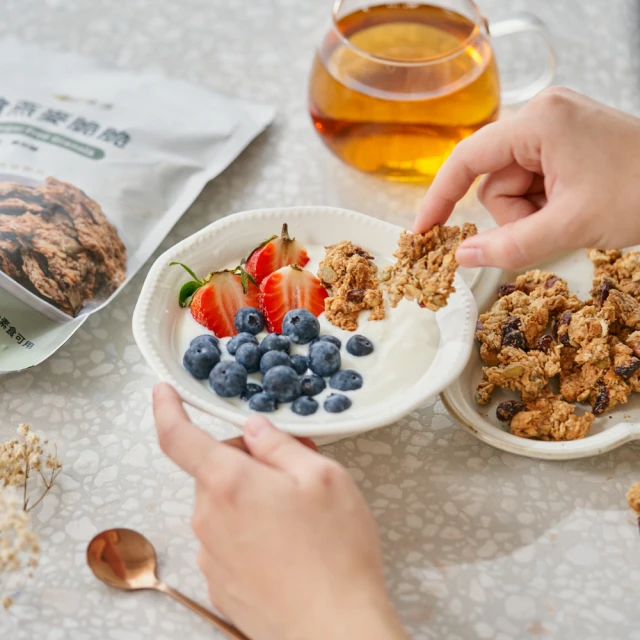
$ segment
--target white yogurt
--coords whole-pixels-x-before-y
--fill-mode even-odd
[[[315,398],[321,406],[316,414],[304,417],[298,416],[292,412],[289,404],[282,404],[276,412],[266,415],[277,416],[279,422],[310,422],[321,423],[341,415],[328,413],[322,408],[323,400],[332,393],[343,393],[352,399],[352,407],[342,415],[356,416],[369,413],[374,405],[392,403],[426,373],[434,359],[439,341],[439,331],[434,313],[406,300],[402,300],[394,310],[386,302],[386,319],[369,322],[367,310],[360,315],[359,328],[354,332],[345,331],[332,325],[323,314],[319,318],[322,335],[333,335],[342,341],[342,369],[354,369],[363,376],[363,385],[361,389],[349,392],[342,392],[328,388]],[[187,308],[183,310],[174,328],[173,345],[177,357],[180,361],[193,338],[210,332],[196,322]],[[345,348],[347,340],[355,334],[362,334],[374,344],[374,353],[358,358],[348,353]],[[326,253],[322,246],[306,246],[311,261],[304,267],[316,274],[318,265]],[[251,413],[246,402],[234,398],[225,400],[247,415]],[[292,345],[291,354],[307,355],[309,345]],[[233,360],[224,347],[230,338],[225,338],[221,340],[223,360]],[[376,263],[380,269],[390,261],[374,255]],[[249,374],[249,380],[261,384],[261,373]],[[194,384],[208,385],[207,381],[194,380]],[[260,341],[265,333],[256,336]]]

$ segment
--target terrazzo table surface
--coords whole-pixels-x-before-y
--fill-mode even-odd
[[[640,479],[640,444],[630,444],[593,459],[555,463],[526,459],[497,451],[473,438],[454,423],[437,399],[393,426],[329,446],[324,451],[347,467],[363,490],[380,526],[391,594],[413,638],[464,639],[627,639],[640,638],[637,608],[640,591],[640,536],[623,496],[629,485]],[[214,631],[189,612],[153,593],[129,595],[112,592],[95,580],[83,563],[86,543],[96,531],[117,525],[143,530],[158,548],[161,577],[204,603],[204,582],[195,568],[196,544],[189,529],[193,482],[163,457],[157,446],[150,405],[154,376],[143,361],[131,334],[130,319],[148,264],[114,303],[91,318],[63,349],[40,367],[0,379],[0,435],[6,440],[19,422],[28,422],[57,442],[65,467],[57,488],[32,515],[44,545],[41,564],[7,613],[0,612],[0,638],[77,639],[93,638],[121,640],[217,637]],[[278,106],[278,121],[221,176],[209,185],[162,245],[161,251],[217,218],[236,211],[269,206],[319,204],[343,206],[409,224],[424,190],[382,183],[344,167],[324,149],[312,130],[305,109],[306,81],[313,50],[330,12],[330,0],[1,0],[0,32],[57,49],[78,51],[130,69],[161,71],[221,91],[274,104]],[[537,0],[486,0],[479,2],[490,19],[526,9],[535,11],[551,27],[559,57],[557,81],[640,115],[638,31],[640,19],[634,0]],[[231,436],[233,430],[194,412],[196,419],[218,436]],[[461,216],[481,219],[479,207],[470,198],[461,206]]]

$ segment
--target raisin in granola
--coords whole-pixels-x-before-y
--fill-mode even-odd
[[[325,300],[325,314],[328,320],[337,327],[354,332],[358,327],[358,317],[363,310],[370,310],[369,320],[383,320],[385,316],[384,300],[377,276],[377,269],[372,257],[360,247],[349,241],[344,241],[327,247],[325,256],[319,267],[318,276],[324,286],[329,289],[330,295]]]

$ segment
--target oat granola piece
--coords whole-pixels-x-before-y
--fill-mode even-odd
[[[615,289],[611,289],[602,305],[602,317],[611,323],[616,322],[620,328],[626,327],[634,331],[640,329],[640,303],[636,298],[631,295]]]
[[[631,486],[627,492],[626,496],[628,503],[630,507],[636,514],[640,516],[640,481]]]
[[[373,257],[360,247],[349,241],[344,241],[327,247],[325,256],[318,269],[318,276],[324,286],[329,289],[330,295],[325,300],[325,316],[335,326],[350,331],[355,331],[358,327],[358,319],[361,311],[370,310],[369,320],[382,320],[385,316],[384,300],[377,276],[377,268],[373,261]]]
[[[594,289],[596,289],[599,282],[601,282],[603,277],[608,277],[615,283],[617,288],[640,301],[640,250],[629,250],[623,253],[618,250],[603,251],[598,249],[589,249],[588,254],[594,266]]]
[[[413,234],[407,231],[403,231],[398,243],[398,248],[394,254],[396,263],[385,269],[382,275],[383,285],[388,294],[391,305],[396,308],[401,299],[417,300],[420,305],[434,311],[445,306],[449,296],[455,289],[453,282],[458,263],[455,259],[455,252],[460,243],[467,238],[477,233],[476,225],[466,222],[461,228],[456,226],[450,227],[435,225],[431,231],[424,234]]]
[[[550,378],[558,374],[560,370],[560,358],[561,348],[558,344],[546,352],[534,350],[528,352],[512,347],[504,347],[498,355],[499,366],[483,368],[483,378],[476,393],[482,400],[488,400],[480,404],[487,404],[490,395],[490,385],[521,392],[523,401],[529,401],[534,399],[544,392]]]
[[[575,414],[576,407],[551,392],[547,392],[536,399],[526,403],[526,410],[518,412],[514,415],[509,424],[511,433],[520,437],[538,439],[546,441],[569,441],[583,438],[588,432],[594,420],[594,415],[588,412],[580,416]]]
[[[491,401],[491,397],[495,389],[496,385],[490,382],[483,373],[483,377],[478,385],[476,389],[475,395],[475,399],[478,404],[483,405],[488,405]]]
[[[480,315],[477,325],[476,338],[481,343],[480,354],[485,363],[492,366],[498,364],[498,355],[503,345],[503,341],[508,334],[518,331],[522,334],[527,348],[536,348],[538,341],[542,336],[549,320],[549,313],[543,298],[533,299],[524,292],[517,290],[498,299],[490,310]],[[513,343],[509,345],[509,341],[516,338],[512,335],[505,346],[518,346]],[[517,320],[519,326],[514,326]]]
[[[513,284],[516,289],[529,294],[536,290],[540,290],[546,297],[553,297],[559,295],[567,297],[570,295],[567,282],[554,274],[555,273],[539,270],[531,270],[518,276]]]
[[[333,325],[349,331],[355,331],[358,327],[359,314],[364,310],[370,310],[369,320],[382,320],[385,315],[382,291],[373,289],[349,289],[344,296],[330,296],[325,299],[325,316]]]

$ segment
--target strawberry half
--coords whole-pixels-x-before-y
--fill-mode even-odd
[[[265,278],[260,285],[260,308],[265,318],[269,332],[282,333],[282,322],[287,312],[294,309],[305,308],[317,317],[323,313],[325,306],[324,301],[328,294],[318,278],[312,273],[294,264],[281,268]]]
[[[180,265],[192,276],[193,280],[184,284],[180,290],[179,303],[181,307],[190,306],[191,314],[197,322],[211,331],[219,338],[232,336],[237,334],[234,324],[234,318],[237,311],[244,307],[259,307],[259,289],[252,277],[241,266],[232,271],[228,270],[211,273],[201,281],[188,267],[180,263],[170,263]]]
[[[281,236],[273,236],[269,238],[251,252],[244,266],[246,270],[258,284],[269,275],[282,267],[295,264],[303,268],[310,260],[305,247],[299,242],[289,236],[287,223],[282,226]]]

